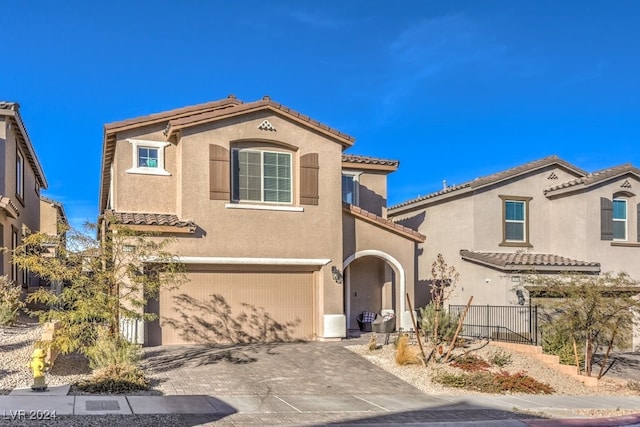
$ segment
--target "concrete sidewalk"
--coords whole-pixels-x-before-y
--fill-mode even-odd
[[[350,425],[450,425],[474,424],[507,426],[586,425],[640,425],[640,397],[566,396],[418,396],[414,395],[402,396],[360,394],[356,395],[328,395],[210,396],[204,395],[142,396],[65,396],[31,394],[0,396],[0,423],[30,420],[53,420],[59,417],[94,415],[113,416],[165,414],[206,415],[200,422],[239,425]],[[604,419],[591,419],[574,411],[580,409],[637,410],[638,415]]]

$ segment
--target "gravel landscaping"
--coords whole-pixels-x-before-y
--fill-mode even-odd
[[[13,388],[29,388],[32,383],[31,373],[27,366],[34,348],[33,344],[40,338],[43,328],[34,319],[22,314],[17,324],[11,327],[0,327],[0,394],[8,394]],[[597,388],[588,387],[579,381],[561,374],[539,361],[523,354],[501,350],[510,354],[511,362],[502,369],[512,373],[524,371],[537,380],[553,387],[556,394],[567,395],[608,395],[629,396],[639,394],[627,387],[626,381],[617,378],[605,376]],[[368,345],[354,345],[347,348],[426,393],[433,395],[448,395],[479,394],[479,392],[464,389],[447,387],[432,381],[432,377],[441,369],[453,369],[440,364],[431,363],[426,367],[419,365],[411,365],[399,366],[395,361],[395,347],[390,344],[373,351],[369,350]],[[85,359],[81,355],[61,355],[46,376],[47,384],[51,386],[75,383],[89,377],[90,370]],[[486,343],[478,343],[468,349],[475,348],[473,353],[486,359],[498,349]],[[157,389],[144,392],[139,392],[134,394],[145,395],[159,394]],[[80,393],[72,389],[72,393],[76,394]]]
[[[549,385],[555,390],[554,394],[565,395],[586,395],[634,396],[639,394],[627,387],[627,382],[622,379],[604,376],[597,388],[587,386],[578,380],[559,373],[542,362],[523,354],[500,349],[511,356],[511,362],[502,368],[493,367],[492,371],[504,370],[510,373],[524,371],[536,380]],[[347,346],[348,349],[360,355],[376,365],[411,384],[422,391],[431,395],[458,395],[483,394],[480,392],[459,388],[446,387],[433,381],[432,378],[441,370],[452,372],[463,372],[446,365],[432,362],[425,367],[421,365],[398,365],[395,360],[395,345],[389,344],[372,351],[365,345]],[[499,349],[485,341],[472,344],[464,351],[472,350],[474,354],[486,360]]]
[[[31,370],[27,367],[34,349],[34,344],[42,336],[43,326],[39,325],[36,319],[31,318],[22,313],[17,323],[10,327],[0,327],[0,395],[8,394],[13,388],[29,388],[33,382]],[[59,356],[54,366],[47,372],[46,381],[49,386],[71,384],[89,377],[90,370],[86,361],[83,357],[72,354]]]

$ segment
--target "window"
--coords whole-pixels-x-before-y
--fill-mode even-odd
[[[528,213],[528,205],[531,198],[514,197],[506,196],[500,196],[503,201],[503,240],[501,245],[506,246],[529,246]]]
[[[132,144],[133,150],[132,159],[133,157],[133,163],[131,168],[127,170],[127,173],[154,175],[171,175],[165,168],[164,149],[170,144],[162,142],[128,139],[127,141]]]
[[[16,159],[16,194],[21,201],[25,200],[24,199],[24,160],[23,156],[18,149]]]
[[[142,147],[138,147],[138,167],[143,167],[158,168],[158,148]]]
[[[627,200],[623,199],[615,198],[613,200],[613,240],[627,240]]]
[[[358,182],[359,174],[344,173],[343,171],[342,178],[342,198],[343,202],[353,205],[358,206],[359,204],[359,180]]]
[[[233,185],[233,201],[252,201],[276,203],[292,203],[292,157],[290,153],[280,152],[261,151],[246,149],[237,149],[232,151]]]

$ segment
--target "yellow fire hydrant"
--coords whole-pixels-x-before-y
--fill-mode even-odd
[[[44,371],[49,365],[45,360],[45,354],[44,349],[36,348],[32,355],[32,361],[26,366],[33,371],[34,382],[30,389],[36,391],[45,391],[48,387],[45,382]]]

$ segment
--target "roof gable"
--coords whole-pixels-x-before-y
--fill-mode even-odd
[[[22,152],[26,157],[30,165],[34,172],[39,185],[46,190],[48,184],[32,143],[26,129],[19,112],[19,104],[15,102],[0,101],[0,114],[9,117],[16,127],[17,131],[16,132],[18,142],[23,148]]]
[[[477,178],[462,184],[447,187],[439,191],[398,204],[389,208],[389,214],[397,214],[417,208],[428,204],[432,201],[445,199],[451,197],[455,197],[459,195],[489,186],[496,185],[504,182],[550,166],[556,166],[565,170],[569,173],[577,177],[583,177],[587,175],[587,172],[553,155],[486,176]]]
[[[586,189],[599,184],[626,176],[635,176],[640,182],[640,169],[637,168],[630,164],[624,164],[595,172],[548,188],[544,190],[544,194],[548,197]]]

